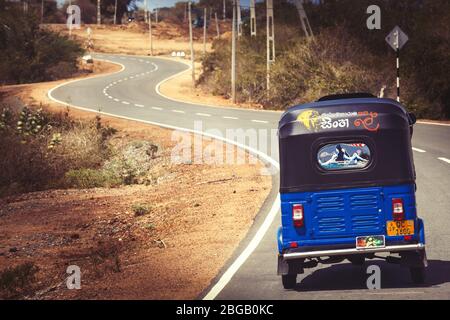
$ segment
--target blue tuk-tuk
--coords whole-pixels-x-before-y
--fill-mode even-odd
[[[281,226],[278,232],[278,273],[282,278],[283,287],[290,290],[296,286],[297,274],[303,273],[305,268],[314,268],[320,263],[339,263],[346,259],[357,265],[363,265],[366,259],[382,258],[409,268],[414,283],[424,283],[426,263],[424,223],[417,215],[415,195],[416,185],[411,140],[416,116],[407,112],[403,106],[394,100],[377,98],[369,94],[349,94],[323,97],[317,102],[292,107],[283,114],[279,123]]]

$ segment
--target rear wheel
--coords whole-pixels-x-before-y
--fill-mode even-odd
[[[291,289],[295,288],[296,284],[297,276],[296,274],[289,274],[287,275],[282,275],[282,282],[284,289]]]
[[[411,277],[412,281],[416,284],[423,284],[425,281],[425,268],[423,267],[411,267],[410,269]]]

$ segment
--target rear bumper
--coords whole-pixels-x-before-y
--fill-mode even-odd
[[[359,249],[353,248],[343,249],[323,250],[304,252],[296,252],[286,253],[282,255],[284,260],[291,260],[309,258],[317,257],[338,256],[344,256],[360,254],[380,253],[387,252],[399,252],[406,251],[425,250],[425,243],[419,243],[418,244],[392,245],[378,248],[368,249]]]

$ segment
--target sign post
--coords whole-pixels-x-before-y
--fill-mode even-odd
[[[407,35],[401,30],[399,26],[396,26],[388,35],[385,39],[388,44],[396,51],[396,59],[397,81],[397,101],[400,102],[400,51],[407,42],[409,39]]]

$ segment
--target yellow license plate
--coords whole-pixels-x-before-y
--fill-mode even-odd
[[[404,220],[402,221],[387,221],[387,232],[388,236],[396,236],[409,235],[413,235],[414,233],[414,220]]]

